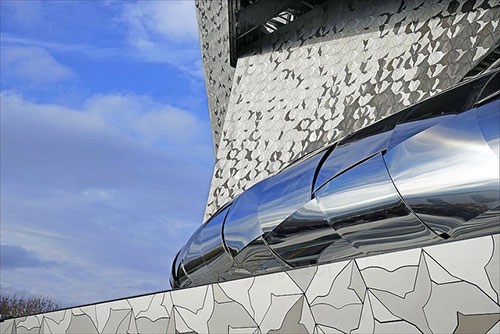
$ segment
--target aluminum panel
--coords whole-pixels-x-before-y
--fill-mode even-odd
[[[445,233],[452,236],[453,231],[472,219],[500,205],[499,163],[498,158],[487,143],[478,124],[478,120],[489,115],[487,105],[448,119],[406,140],[388,151],[385,157],[389,173],[401,195],[419,217],[438,234]]]

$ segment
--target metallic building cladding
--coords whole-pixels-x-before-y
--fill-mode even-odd
[[[457,84],[498,45],[500,34],[500,2],[496,0],[388,0],[384,1],[362,0],[328,1],[275,31],[248,52],[240,53],[227,100],[222,93],[217,100],[228,104],[222,107],[210,107],[210,112],[224,110],[225,114],[206,211],[205,220],[220,207],[251,187],[306,153],[331,144],[355,131],[372,124]],[[225,76],[217,74],[226,68],[214,66],[213,60],[227,60],[226,38],[214,39],[202,32],[202,54],[211,61],[204,61],[209,93],[215,83],[227,88]],[[213,3],[225,0],[200,1],[200,3]],[[273,0],[259,0],[252,3],[273,2]],[[227,11],[217,11],[222,16],[227,15]],[[221,27],[229,33],[229,25]]]
[[[450,240],[500,233],[500,182],[499,178],[500,102],[500,70],[496,70],[422,102],[357,132],[292,164],[276,174],[256,184],[220,210],[196,231],[174,261],[171,280],[173,287],[188,287],[304,266],[435,244]]]

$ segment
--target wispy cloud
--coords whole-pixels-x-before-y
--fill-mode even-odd
[[[184,110],[159,103],[149,97],[129,94],[97,95],[88,99],[80,109],[74,109],[55,104],[43,104],[30,101],[17,94],[4,92],[1,97],[1,195],[2,243],[26,249],[26,261],[32,267],[22,266],[6,274],[2,263],[2,287],[13,287],[33,293],[49,293],[59,299],[82,303],[146,292],[139,288],[147,286],[159,290],[167,288],[170,264],[177,251],[202,220],[204,203],[207,197],[213,157],[209,142],[210,130],[196,117]],[[47,267],[43,261],[62,264]]]
[[[123,6],[118,22],[125,25],[128,33],[128,39],[131,46],[135,51],[137,57],[146,61],[167,63],[194,77],[202,78],[203,74],[200,56],[199,43],[194,1],[148,1],[142,2],[128,3]],[[179,45],[184,46],[179,49]]]
[[[118,14],[110,23],[121,34],[116,34],[123,40],[115,40],[111,46],[94,45],[87,43],[73,43],[22,37],[4,32],[0,36],[1,43],[5,45],[42,48],[54,54],[61,53],[78,53],[94,59],[105,58],[126,61],[161,63],[170,66],[192,78],[203,79],[203,74],[194,1],[147,1],[127,2],[112,1],[100,4],[107,6]],[[36,2],[36,6],[5,6],[13,15],[9,22],[26,12],[31,13],[39,12],[37,20],[46,20],[43,3]]]
[[[100,47],[93,45],[82,43],[64,43],[24,38],[5,33],[0,33],[0,41],[8,47],[10,45],[16,46],[35,47],[46,49],[53,53],[74,53],[83,54],[88,57],[93,58],[100,58],[119,57],[123,55],[123,53],[118,47]]]
[[[75,74],[69,67],[65,66],[59,62],[48,52],[44,48],[36,47],[4,46],[2,49],[1,66],[2,76],[4,80],[17,80],[34,84],[59,82],[73,78]]]
[[[19,268],[47,267],[51,267],[57,264],[56,262],[44,260],[35,253],[30,251],[23,247],[14,245],[6,245],[2,244],[0,247],[0,261],[4,270],[11,270]]]

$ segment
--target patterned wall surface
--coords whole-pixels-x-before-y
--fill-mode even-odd
[[[496,235],[462,241],[289,271],[182,290],[165,292],[4,321],[0,327],[0,333],[235,333],[315,333],[496,333],[500,333],[500,235]]]
[[[316,8],[283,28],[287,31],[262,43],[257,52],[239,58],[223,126],[206,212],[206,218],[218,208],[254,184],[282,168],[289,162],[310,151],[335,141],[352,132],[375,122],[456,83],[500,40],[500,0],[461,0],[449,1],[431,0],[371,1],[354,1],[350,8],[345,1],[329,1],[326,6]],[[205,62],[206,72],[214,71],[212,63]],[[221,83],[228,82],[223,76]],[[207,82],[208,90],[213,83]]]
[[[230,93],[234,70],[229,64],[228,5],[227,0],[196,0],[195,2],[198,22],[205,77],[205,78],[214,146],[216,153],[222,129]]]

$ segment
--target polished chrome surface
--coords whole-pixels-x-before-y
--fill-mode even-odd
[[[312,183],[317,166],[323,155],[319,153],[302,162],[296,164],[276,175],[264,181],[263,182],[263,188],[258,207],[258,217],[261,228],[264,233],[269,232],[295,211],[307,203],[311,198]]]
[[[231,207],[224,223],[223,230],[224,241],[229,251],[234,258],[240,251],[252,241],[262,235],[262,231],[258,219],[258,206],[264,182],[260,182],[244,192],[236,199]]]
[[[453,240],[500,233],[500,191],[499,168],[500,146],[500,102],[498,98],[500,70],[470,81],[352,134],[320,152],[314,152],[300,159],[277,174],[255,185],[219,211],[196,231],[176,257],[173,264],[171,282],[173,288],[187,287],[262,274],[297,267],[416,247]]]
[[[315,190],[319,189],[324,184],[330,179],[334,177],[347,168],[372,155],[385,149],[391,137],[392,130],[377,134],[371,136],[346,145],[339,144],[330,154],[323,163],[317,177],[315,185]]]
[[[235,258],[240,267],[253,275],[285,270],[291,267],[278,258],[268,247],[262,237],[260,237],[254,240],[241,250]]]
[[[482,134],[485,140],[497,157],[500,157],[500,138],[498,134],[500,133],[500,100],[497,100],[479,107],[476,113],[477,117],[478,124]]]
[[[405,200],[419,217],[438,234],[445,233],[452,236],[453,231],[472,219],[500,205],[499,180],[499,161],[482,133],[478,120],[490,118],[498,120],[498,108],[492,112],[491,106],[498,106],[498,100],[488,105],[461,114],[445,120],[415,135],[389,150],[385,156],[389,172],[397,188]],[[490,143],[499,135],[491,132]]]
[[[339,242],[343,239],[332,229],[319,207],[316,198],[310,201],[287,218],[277,227],[270,233],[265,238],[272,250],[276,252],[279,256],[292,265],[297,266],[316,264],[323,251],[334,242]]]
[[[201,250],[201,233],[203,226],[200,226],[196,231],[193,236],[191,240],[182,259],[186,272],[188,275],[197,270],[203,265],[203,260]]]
[[[204,265],[207,269],[205,274],[201,275],[204,282],[207,283],[220,281],[223,275],[230,270],[233,262],[230,256],[226,251],[223,244],[221,232],[223,223],[230,207],[227,207],[222,210],[212,219],[207,222],[201,232],[200,238],[201,242],[200,249]]]
[[[422,223],[406,206],[402,201],[388,174],[381,153],[344,172],[329,182],[316,193],[316,199],[328,222],[339,235],[353,246],[365,254],[370,254],[390,249],[395,250],[435,242],[440,239]]]

